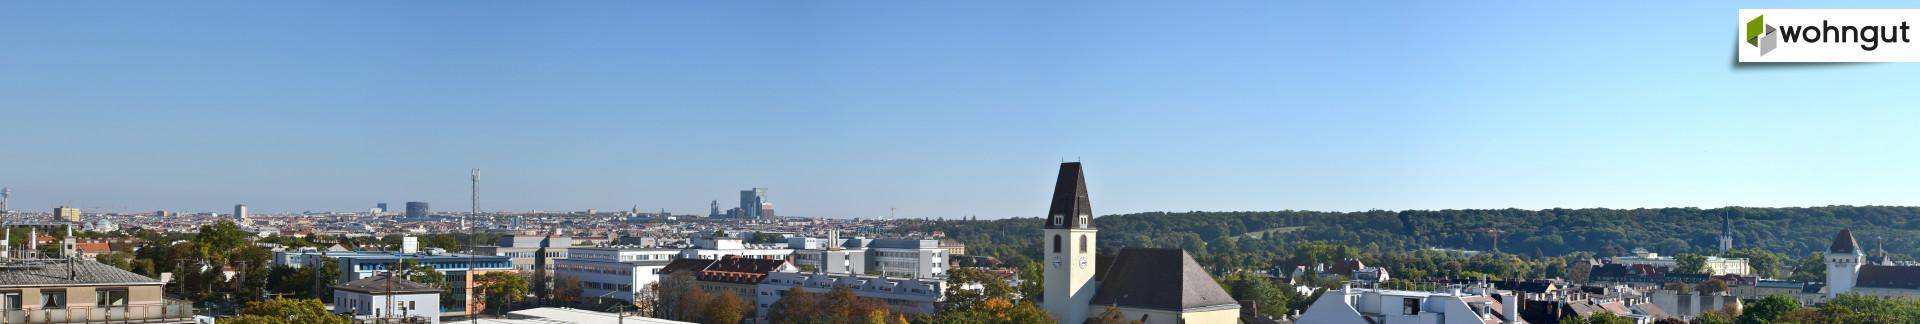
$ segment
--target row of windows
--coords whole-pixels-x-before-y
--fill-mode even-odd
[[[468,268],[468,262],[460,261],[462,262],[429,262],[419,263],[434,269],[444,271],[449,269],[456,270],[462,270]],[[360,263],[356,268],[360,271],[375,271],[386,270],[395,263]],[[479,261],[474,263],[476,268],[508,268],[512,265],[507,261]]]
[[[128,291],[121,289],[104,289],[95,291],[96,298],[95,303],[95,308],[127,307],[128,303]],[[40,295],[42,309],[63,309],[68,307],[67,294],[64,290],[43,290]],[[6,310],[18,310],[23,309],[23,299],[21,293],[15,292],[0,293],[4,295],[4,306]]]
[[[621,284],[605,283],[590,281],[583,281],[583,286],[590,289],[626,291],[631,291],[633,287],[629,284]]]

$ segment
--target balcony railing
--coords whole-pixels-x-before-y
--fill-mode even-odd
[[[139,305],[104,308],[90,306],[78,306],[61,309],[5,310],[0,315],[0,324],[31,323],[174,323],[191,321],[194,315],[192,306],[183,302],[169,301],[164,304],[156,305]]]

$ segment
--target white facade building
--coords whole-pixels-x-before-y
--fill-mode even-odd
[[[441,315],[439,302],[441,290],[430,285],[399,279],[389,281],[390,277],[384,273],[380,275],[356,280],[335,286],[332,304],[334,313],[349,313],[362,320],[417,318],[426,320],[430,323],[438,323]]]
[[[1677,264],[1676,258],[1669,256],[1664,256],[1642,249],[1635,249],[1632,256],[1618,256],[1610,258],[1611,263],[1620,264],[1630,267],[1636,265],[1647,265],[1657,268],[1673,269]],[[1746,276],[1753,273],[1746,258],[1723,258],[1715,256],[1705,256],[1705,263],[1710,275],[1716,276],[1730,274]]]
[[[1327,291],[1309,307],[1296,322],[1302,324],[1428,324],[1451,323],[1525,323],[1519,318],[1518,303],[1503,303],[1498,300],[1514,300],[1515,296],[1509,293],[1496,300],[1493,296],[1486,294],[1469,294],[1456,287],[1447,292],[1430,292],[1355,288],[1348,286],[1341,289]]]
[[[743,240],[736,238],[709,238],[695,239],[694,246],[681,251],[678,258],[687,259],[718,260],[729,255],[734,255],[749,259],[786,259],[795,251],[782,245],[753,245],[745,244]]]
[[[583,247],[570,249],[570,258],[556,261],[554,275],[555,280],[578,279],[582,288],[582,298],[609,298],[632,302],[634,292],[659,281],[659,271],[673,260],[679,254],[679,250],[667,249]]]
[[[758,284],[756,302],[757,316],[762,322],[766,322],[770,307],[794,288],[799,287],[810,293],[823,294],[836,287],[849,287],[857,297],[878,299],[886,303],[894,313],[930,314],[936,311],[936,303],[941,302],[948,288],[946,280],[896,278],[862,275],[781,272],[772,272]]]

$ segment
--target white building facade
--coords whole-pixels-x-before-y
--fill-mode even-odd
[[[570,249],[570,258],[555,261],[554,279],[558,281],[573,279],[578,280],[582,288],[582,298],[608,298],[632,302],[634,292],[659,281],[659,271],[679,255],[680,250],[666,249],[583,247]]]
[[[948,287],[945,280],[927,279],[892,278],[880,276],[836,274],[783,272],[772,272],[758,284],[756,302],[757,318],[766,323],[770,307],[797,286],[810,293],[823,294],[836,287],[849,287],[857,297],[882,300],[894,313],[919,314],[930,314],[936,311],[935,305],[942,301]]]

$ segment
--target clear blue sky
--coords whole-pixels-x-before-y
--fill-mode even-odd
[[[0,184],[15,189],[14,209],[39,211],[64,202],[94,210],[223,211],[240,202],[262,211],[363,210],[378,202],[428,201],[439,210],[465,209],[468,168],[484,168],[483,210],[660,209],[703,214],[710,199],[732,208],[740,188],[767,187],[781,214],[843,217],[884,215],[893,206],[904,216],[1036,216],[1044,211],[1057,161],[1085,160],[1097,212],[1309,209],[1307,210],[1920,204],[1919,64],[1735,66],[1736,8],[1912,6],[1910,2],[1514,1],[1271,1],[1238,3],[993,1],[897,2],[746,1],[736,2],[542,2],[86,3],[0,2]]]

